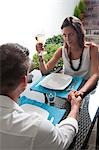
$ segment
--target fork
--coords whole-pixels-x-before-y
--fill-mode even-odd
[[[76,82],[73,82],[67,89],[66,87],[66,91],[70,91],[73,90],[76,84]]]

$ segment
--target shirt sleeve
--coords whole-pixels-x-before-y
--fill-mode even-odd
[[[34,148],[40,150],[46,150],[44,149],[53,150],[66,150],[66,148],[68,148],[71,143],[72,142],[74,137],[78,131],[78,125],[77,120],[76,120],[73,118],[69,117],[65,119],[55,126],[49,121],[47,120],[42,119],[42,120],[39,127],[38,132],[35,139],[34,144]]]

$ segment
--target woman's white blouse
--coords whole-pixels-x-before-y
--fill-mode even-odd
[[[75,75],[81,76],[85,78],[86,79],[88,79],[90,75],[90,48],[89,47],[85,48],[84,49],[82,57],[82,61],[81,68],[77,71],[72,70],[72,69],[69,62],[69,58],[67,53],[67,49],[63,47],[62,50],[62,54],[63,62],[64,66],[63,64],[64,73],[72,76]],[[74,68],[77,68],[79,64],[80,60],[81,59],[75,59],[77,60],[72,60]]]

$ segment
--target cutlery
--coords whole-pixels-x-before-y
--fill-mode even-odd
[[[67,89],[66,87],[66,91],[70,91],[73,90],[76,84],[76,82],[74,82],[72,83],[71,84]]]

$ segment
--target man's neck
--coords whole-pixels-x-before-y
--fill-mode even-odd
[[[17,100],[19,96],[18,95],[8,94],[7,96],[11,98],[13,101],[17,102]]]
[[[21,93],[21,89],[19,92],[19,90],[15,90],[7,94],[11,99],[17,103],[17,101]]]

